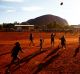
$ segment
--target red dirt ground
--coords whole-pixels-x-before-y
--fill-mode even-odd
[[[76,34],[73,35],[69,33],[64,34],[65,35],[66,41],[67,42],[66,45],[67,46],[66,49],[59,48],[61,49],[57,50],[58,45],[60,45],[60,41],[59,39],[63,34],[63,33],[56,33],[55,42],[54,48],[53,46],[51,49],[50,42],[50,34],[52,33],[47,33],[41,32],[43,33],[36,32],[38,33],[33,33],[34,37],[34,40],[35,46],[29,46],[29,34],[31,33],[25,32],[0,32],[0,74],[80,74],[80,52],[78,53],[76,57],[73,58],[73,55],[75,50],[78,46],[78,34],[74,33]],[[23,52],[22,54],[20,51],[19,55],[20,59],[20,64],[11,64],[10,68],[9,69],[10,72],[7,73],[8,69],[8,64],[10,64],[12,58],[11,57],[11,53],[10,53],[14,45],[14,43],[17,41],[19,41],[21,45]],[[39,48],[39,39],[41,35],[44,39],[43,49],[40,53]],[[52,51],[52,54],[46,58],[46,56],[50,54]]]

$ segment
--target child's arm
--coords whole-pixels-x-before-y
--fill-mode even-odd
[[[20,50],[23,54],[22,48],[20,46]]]

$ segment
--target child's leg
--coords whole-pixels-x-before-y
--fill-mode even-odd
[[[40,44],[40,51],[42,48],[42,44]]]
[[[14,63],[15,59],[15,57],[13,57],[11,63],[11,64]]]
[[[32,43],[34,47],[34,41],[32,39]]]
[[[30,47],[31,44],[31,39],[29,45]]]
[[[20,60],[18,56],[17,58],[19,66],[20,64]]]

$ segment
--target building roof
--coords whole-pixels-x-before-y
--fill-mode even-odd
[[[14,26],[20,27],[21,26],[22,27],[24,26],[31,27],[35,25],[16,25]]]
[[[70,25],[75,28],[80,28],[80,25]]]

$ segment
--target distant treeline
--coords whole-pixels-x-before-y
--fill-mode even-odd
[[[39,25],[34,25],[34,30],[31,31],[43,31],[47,32],[58,31],[72,31],[74,28],[70,26],[63,26],[65,27],[59,26],[55,21],[54,24],[51,23],[47,25],[43,25],[37,26]],[[28,31],[28,28],[22,27],[21,26],[21,30],[16,30],[19,28],[14,26],[17,24],[18,25],[22,25],[22,23],[16,23],[18,22],[14,23],[4,23],[1,25],[0,26],[0,31],[5,32],[3,31],[8,32],[10,32],[15,31],[13,32],[18,31]],[[26,23],[26,25],[27,25],[27,24]]]

